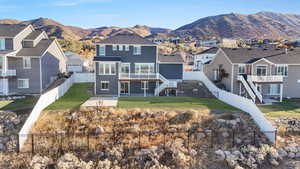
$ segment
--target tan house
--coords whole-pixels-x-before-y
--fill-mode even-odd
[[[282,101],[283,98],[300,98],[300,50],[271,49],[255,48],[235,48],[231,49],[227,48],[220,48],[215,57],[210,63],[205,65],[204,71],[208,78],[215,82],[223,85],[225,89],[233,93],[247,97],[258,103],[264,103],[278,101]]]

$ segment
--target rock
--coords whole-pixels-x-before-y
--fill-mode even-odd
[[[51,159],[47,157],[43,157],[39,155],[35,155],[32,159],[30,163],[30,165],[32,168],[33,169],[45,169],[48,165],[52,163],[52,160]]]
[[[224,132],[223,131],[222,136],[225,138],[229,137],[229,133],[228,132]]]
[[[298,158],[300,158],[300,152],[296,153],[295,157]]]
[[[197,151],[193,149],[190,150],[190,155],[192,156],[196,156],[197,155]]]
[[[205,133],[199,132],[201,133],[197,133],[196,136],[198,140],[200,140],[206,137]]]
[[[242,142],[242,140],[238,138],[235,138],[235,143],[237,144],[241,144]]]
[[[81,169],[92,169],[93,165],[93,163],[92,162],[86,163],[85,162],[78,159],[77,157],[70,153],[68,153],[66,154],[59,159],[57,165],[58,169],[72,169],[76,168]]]
[[[3,135],[4,135],[4,133],[5,129],[3,125],[0,125],[0,136]]]
[[[215,151],[215,153],[217,157],[218,160],[225,160],[226,156],[224,152],[225,151],[223,151],[219,149],[220,150]]]
[[[278,153],[281,158],[284,158],[288,156],[288,154],[284,149],[280,148],[279,150],[278,148]]]
[[[84,125],[82,125],[78,127],[78,130],[83,130],[87,127]]]
[[[295,153],[291,152],[289,154],[288,152],[288,157],[291,158],[295,158]]]
[[[110,161],[107,159],[106,159],[102,161],[99,161],[97,166],[96,169],[121,169],[119,166],[115,165]]]
[[[244,168],[238,165],[237,165],[233,168],[236,169],[244,169]]]
[[[3,152],[6,148],[4,144],[0,143],[0,152]]]
[[[95,129],[95,134],[101,134],[105,132],[104,128],[100,126]]]
[[[278,166],[279,164],[275,159],[271,159],[270,162],[270,164],[274,166]]]

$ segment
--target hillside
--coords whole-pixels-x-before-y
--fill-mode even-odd
[[[203,18],[198,20],[194,22],[183,26],[179,28],[172,32],[172,36],[176,36],[185,37],[190,36],[199,39],[206,40],[210,39],[231,38],[260,38],[283,39],[294,39],[300,36],[300,15],[290,14],[284,14],[269,12],[261,12],[254,14],[249,15],[235,14],[235,13],[213,16]]]

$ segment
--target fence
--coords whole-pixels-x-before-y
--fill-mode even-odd
[[[39,117],[39,116],[43,109],[44,109],[48,106],[54,102],[66,93],[71,86],[73,85],[74,81],[74,75],[71,76],[71,77],[67,79],[64,83],[49,91],[41,95],[38,101],[34,107],[30,115],[27,119],[20,132],[19,133],[19,145],[20,149],[21,149],[27,138],[29,132],[36,121]]]
[[[263,114],[255,104],[250,100],[244,97],[239,96],[234,94],[220,89],[213,84],[206,76],[203,72],[184,72],[183,77],[184,80],[198,80],[203,82],[209,90],[215,96],[220,100],[226,103],[242,110],[250,114],[253,119],[259,127],[260,129],[272,143],[275,143],[276,139],[276,128],[272,126],[272,125],[263,115]]]
[[[91,82],[95,82],[95,74],[93,73],[74,73],[74,83],[82,83]]]

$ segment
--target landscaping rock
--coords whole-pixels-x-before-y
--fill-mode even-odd
[[[105,132],[104,128],[100,126],[95,129],[95,134],[101,134]]]
[[[53,163],[51,159],[47,157],[44,157],[39,155],[35,155],[32,159],[30,163],[30,165],[32,168],[33,169],[46,169],[46,168],[49,164]]]
[[[219,149],[220,150],[215,151],[215,153],[217,157],[218,160],[225,160],[226,156],[224,152],[225,151],[223,151]]]

